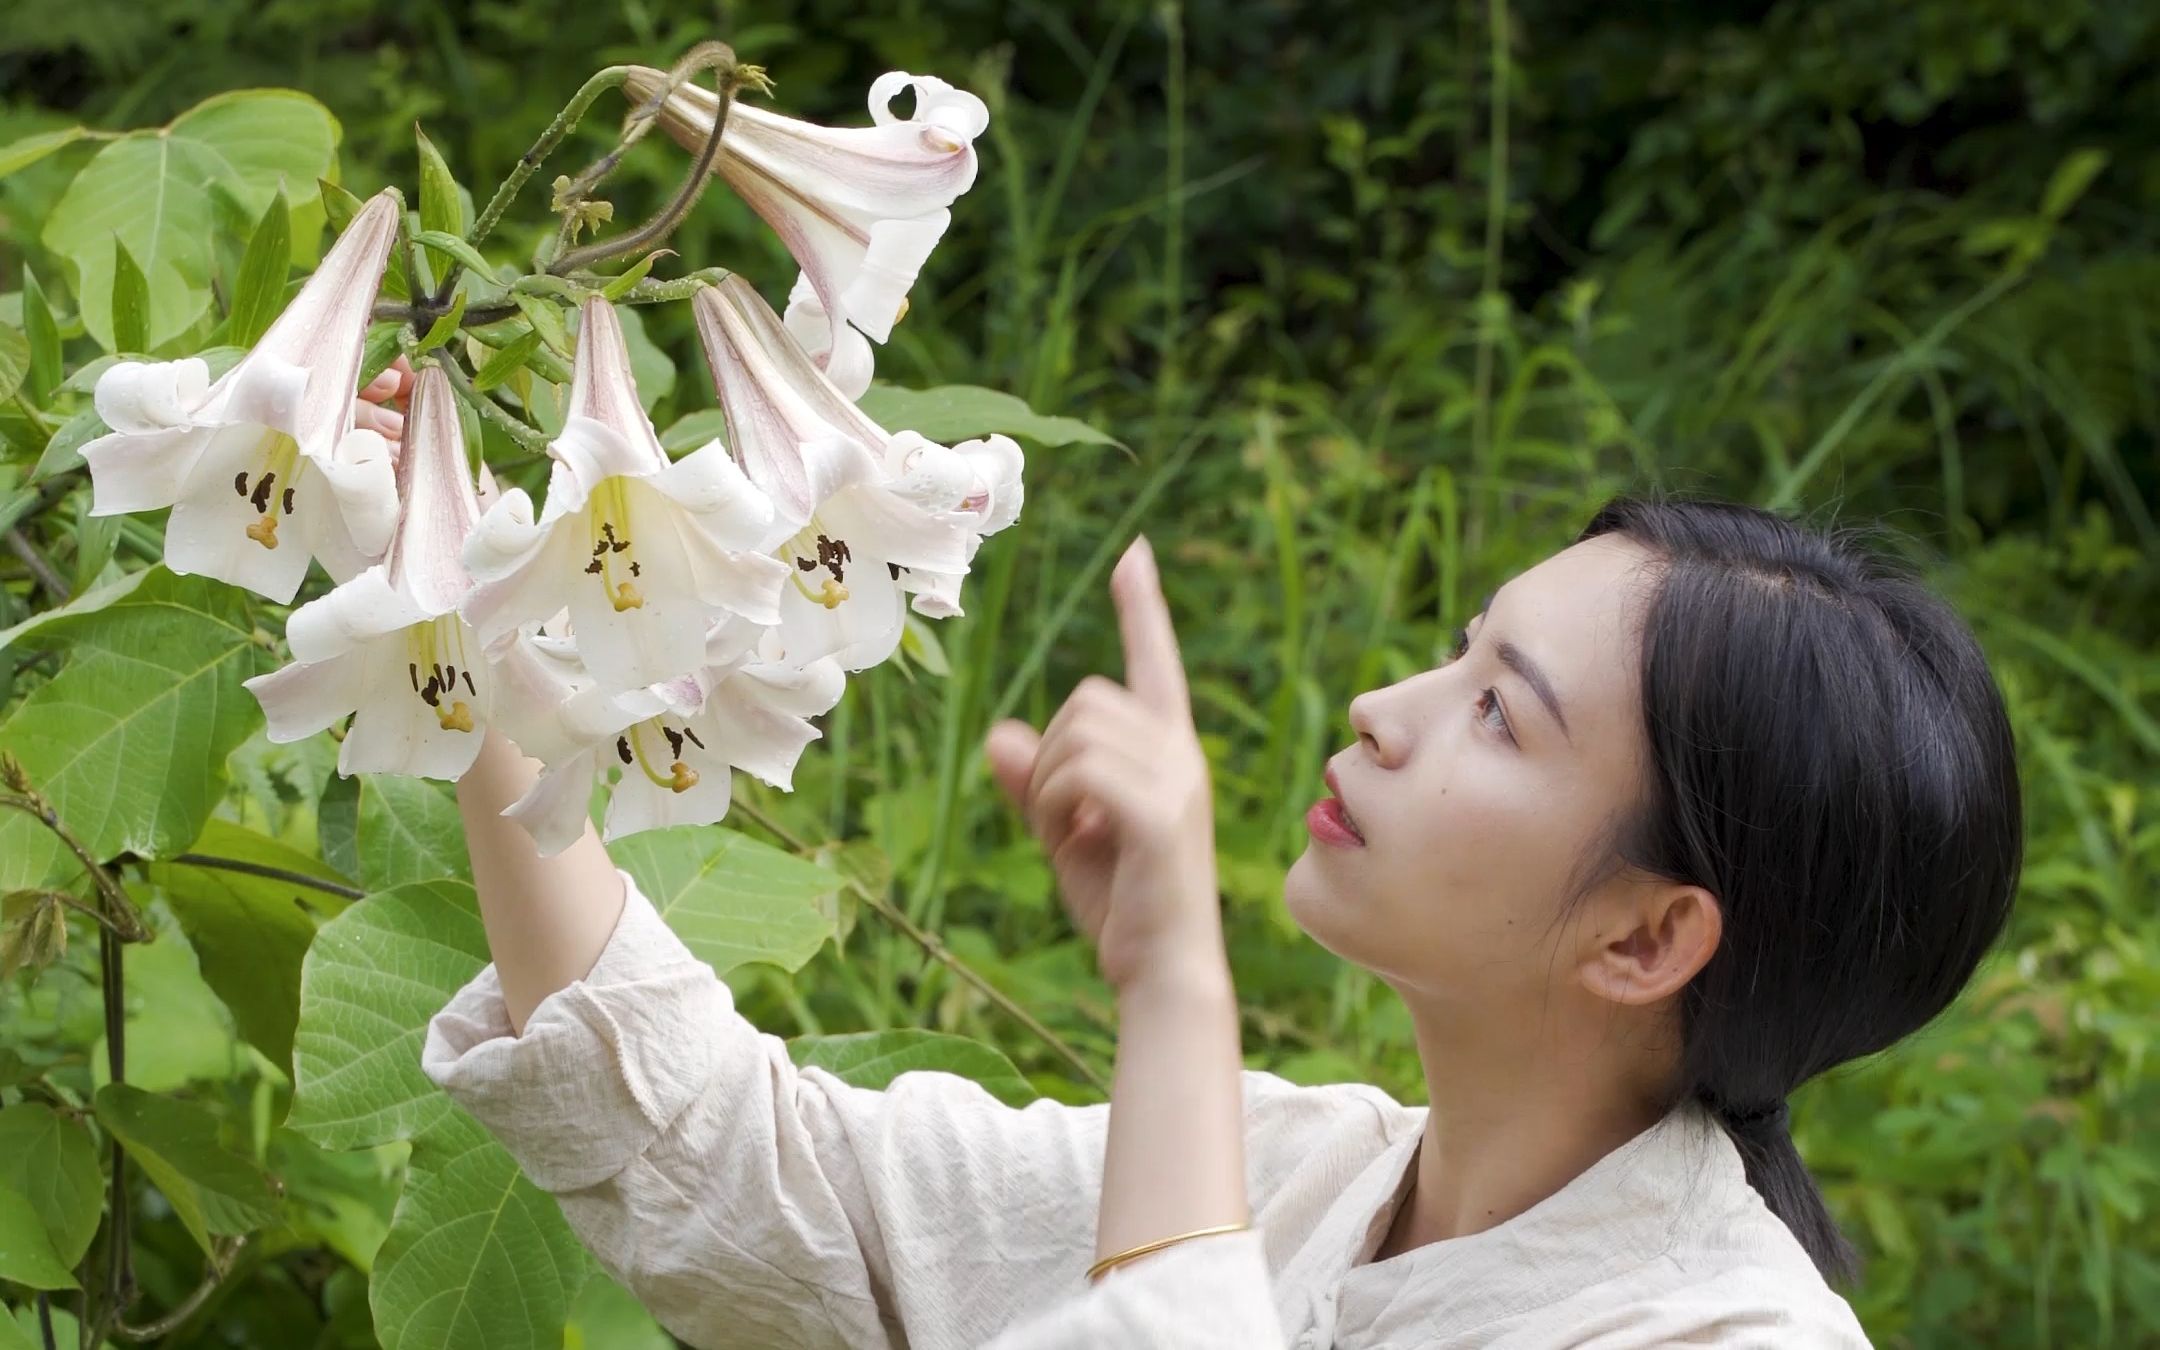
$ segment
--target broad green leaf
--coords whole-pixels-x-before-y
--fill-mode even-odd
[[[470,879],[470,862],[462,821],[450,786],[435,781],[390,775],[368,775],[357,778],[331,776],[320,800],[318,828],[325,859],[343,875],[355,878],[362,889],[372,893],[413,882],[447,878]]]
[[[56,431],[47,443],[31,473],[28,481],[34,483],[59,473],[70,472],[83,466],[81,447],[109,431],[93,407],[84,409],[73,416]]]
[[[246,1234],[278,1221],[278,1201],[264,1172],[250,1159],[228,1149],[219,1141],[217,1119],[198,1105],[113,1082],[98,1090],[93,1105],[99,1121],[116,1137],[171,1204],[177,1216],[207,1254],[213,1250],[212,1236]]]
[[[445,1346],[486,1350],[553,1350],[561,1345],[569,1304],[590,1273],[591,1262],[550,1197],[525,1180],[510,1156],[461,1111],[446,1117],[415,1141],[406,1184],[373,1271],[369,1292],[376,1332],[385,1350],[431,1350]]]
[[[288,1072],[299,1005],[301,963],[321,919],[343,911],[349,900],[318,888],[230,869],[183,862],[163,862],[149,867],[149,879],[161,889],[197,954],[203,978],[227,1006],[240,1033]],[[202,855],[319,878],[337,885],[347,884],[330,867],[306,854],[230,822],[214,818],[184,856]]]
[[[442,880],[405,885],[373,895],[322,926],[303,963],[300,1018],[294,1045],[295,1102],[287,1124],[323,1148],[354,1148],[416,1137],[457,1110],[420,1070],[420,1051],[427,1023],[488,961],[488,948],[469,883]]]
[[[110,285],[110,321],[108,349],[116,352],[139,353],[149,350],[150,298],[147,280],[123,240],[116,233],[113,243],[113,255]]]
[[[704,826],[680,826],[630,835],[609,845],[614,862],[635,877],[640,889],[693,952],[722,973],[746,962],[764,962],[792,971],[802,967],[832,933],[832,919],[820,910],[817,899],[842,883],[832,872],[728,829]]]
[[[23,1194],[0,1182],[0,1283],[10,1282],[38,1290],[73,1289],[79,1287],[55,1251],[37,1211]]]
[[[32,357],[31,346],[26,336],[15,328],[0,323],[0,403],[12,399],[25,382],[31,371]]]
[[[24,265],[22,299],[24,333],[30,348],[27,384],[31,401],[42,406],[59,384],[63,375],[62,349],[57,325],[42,286],[31,267]]]
[[[0,179],[31,165],[90,134],[87,128],[75,126],[24,137],[0,148]]]
[[[222,94],[200,103],[165,127],[135,132],[110,142],[77,174],[44,223],[43,243],[66,259],[74,274],[78,307],[92,336],[109,350],[117,349],[110,323],[114,235],[124,243],[148,281],[147,347],[159,346],[186,331],[209,306],[214,216],[212,185],[221,184],[254,216],[263,210],[282,184],[304,184],[331,171],[339,135],[339,124],[319,102],[291,90],[245,90]]]
[[[195,840],[225,788],[225,759],[260,723],[261,711],[241,683],[268,665],[239,591],[206,578],[177,576],[158,566],[105,607],[20,626],[41,646],[67,650],[69,660],[54,679],[32,692],[0,727],[0,747],[15,753],[33,783],[95,857],[110,857],[127,850],[151,859],[180,851]],[[18,812],[0,817],[0,889],[29,884],[47,876],[60,848],[47,831]]]
[[[291,267],[291,213],[281,192],[262,210],[235,276],[224,340],[239,346],[252,346],[269,327],[286,303],[286,280]]]
[[[660,436],[664,449],[675,456],[700,448],[715,439],[724,439],[727,431],[725,414],[716,409],[705,409],[687,414],[670,425]]]
[[[27,1102],[0,1110],[0,1187],[11,1188],[26,1198],[39,1217],[62,1266],[72,1267],[82,1258],[98,1228],[103,1210],[103,1177],[93,1139],[81,1123],[63,1117],[43,1103]]]
[[[5,630],[0,630],[0,652],[4,652],[14,643],[50,628],[61,626],[63,620],[100,611],[137,590],[144,581],[158,574],[161,569],[150,569],[118,577],[92,591],[77,595],[65,605],[36,614]]]
[[[424,229],[415,236],[416,242],[430,249],[456,259],[483,279],[494,276],[491,267],[476,247],[456,234],[437,229]]]
[[[677,1343],[657,1322],[636,1298],[603,1272],[595,1270],[571,1306],[562,1350],[676,1350]]]
[[[1008,1105],[1021,1106],[1039,1095],[1013,1064],[997,1049],[966,1037],[920,1029],[899,1029],[886,1031],[795,1037],[786,1043],[797,1066],[823,1068],[856,1087],[882,1089],[902,1073],[918,1070],[946,1072],[972,1079]]]
[[[975,386],[951,385],[918,390],[876,383],[857,402],[863,413],[888,430],[913,430],[930,439],[948,444],[1000,432],[1048,447],[1076,444],[1119,445],[1114,438],[1075,418],[1037,414],[1020,399],[1008,393]]]

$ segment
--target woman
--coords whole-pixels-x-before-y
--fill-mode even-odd
[[[1125,683],[1086,679],[1041,734],[1009,721],[986,744],[994,773],[1039,838],[1119,1000],[1120,1037],[1110,1105],[1005,1107],[966,1079],[916,1072],[870,1092],[806,1068],[734,1013],[727,988],[681,946],[595,838],[544,862],[500,809],[523,791],[534,768],[498,738],[458,789],[494,962],[436,1018],[423,1053],[428,1072],[505,1142],[607,1266],[678,1335],[700,1346],[1592,1346],[1865,1344],[1852,1312],[1827,1284],[1852,1262],[1788,1136],[1785,1097],[1817,1073],[1896,1043],[1950,1003],[2006,920],[2020,859],[2019,797],[2006,714],[1973,637],[1943,604],[1851,546],[1745,507],[1619,500],[1595,516],[1580,541],[1501,587],[1445,665],[1359,697],[1286,890],[1290,910],[1313,940],[1384,978],[1412,1013],[1431,1107],[1407,1108],[1369,1085],[1303,1087],[1242,1067],[1215,885],[1209,784],[1152,555],[1136,543],[1111,580],[1126,649]]]

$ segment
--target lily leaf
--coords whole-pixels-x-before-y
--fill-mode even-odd
[[[863,413],[888,430],[913,430],[930,439],[948,444],[1000,432],[1047,447],[1080,444],[1120,445],[1113,437],[1076,418],[1038,414],[1023,401],[1009,393],[975,386],[952,385],[916,390],[877,382],[857,402]]]
[[[99,1120],[125,1147],[171,1204],[177,1216],[207,1254],[213,1251],[213,1236],[245,1234],[270,1225],[278,1220],[278,1202],[265,1173],[251,1160],[228,1149],[219,1141],[216,1117],[197,1105],[121,1083],[109,1083],[97,1092],[93,1104]]]
[[[27,1200],[40,1219],[61,1265],[71,1268],[85,1254],[99,1225],[103,1207],[103,1177],[92,1138],[81,1123],[63,1117],[43,1103],[26,1102],[0,1110],[0,1188],[12,1188]]]

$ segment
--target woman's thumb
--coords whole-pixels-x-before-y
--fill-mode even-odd
[[[1000,721],[991,728],[985,740],[984,752],[992,773],[1008,798],[1016,808],[1024,809],[1041,738],[1039,733],[1022,721],[1008,718]]]

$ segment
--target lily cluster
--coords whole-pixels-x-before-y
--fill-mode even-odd
[[[614,776],[605,836],[723,817],[735,768],[783,789],[849,673],[884,661],[898,646],[908,614],[959,615],[961,584],[982,538],[1012,523],[1022,506],[1021,450],[1003,435],[949,446],[879,425],[855,406],[915,276],[976,173],[972,142],[988,124],[981,100],[933,79],[893,73],[872,86],[873,127],[828,129],[747,107],[732,110],[716,170],[776,229],[802,268],[784,321],[740,275],[698,291],[691,301],[727,434],[671,461],[642,406],[616,311],[596,293],[579,308],[571,385],[540,508],[516,487],[481,507],[448,375],[426,364],[415,381],[401,446],[355,421],[365,334],[403,211],[394,190],[368,201],[263,340],[215,382],[202,359],[117,363],[99,379],[95,402],[111,433],[85,447],[97,515],[170,507],[165,561],[290,603],[314,557],[337,585],[289,615],[290,666],[249,681],[277,741],[299,740],[350,718],[338,770],[456,778],[470,767],[491,724],[547,766],[535,790],[508,809],[550,854],[581,834],[596,784]],[[640,68],[628,80],[634,97],[666,95],[661,124],[682,139],[708,137],[718,101]],[[912,117],[895,118],[887,104],[905,86],[916,92]]]

